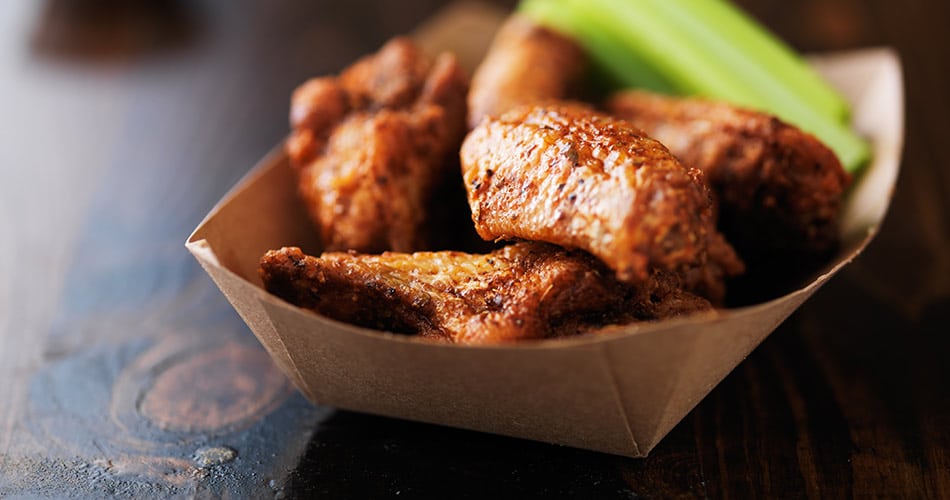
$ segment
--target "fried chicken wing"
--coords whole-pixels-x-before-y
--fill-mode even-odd
[[[267,290],[289,302],[335,319],[373,328],[423,336],[460,343],[495,343],[575,334],[607,323],[657,319],[711,309],[709,301],[681,290],[676,279],[662,274],[635,288],[616,280],[610,271],[588,254],[541,243],[521,242],[484,255],[456,252],[419,252],[411,254],[388,252],[378,255],[347,253],[325,253],[319,257],[308,256],[293,247],[270,251],[261,260],[261,276]]]
[[[583,78],[587,64],[586,57],[582,49],[571,39],[542,26],[519,14],[513,14],[498,31],[486,56],[473,75],[471,89],[468,96],[469,114],[469,127],[473,128],[486,116],[496,116],[519,105],[537,103],[543,101],[571,97]]]
[[[706,265],[709,242],[715,235],[710,198],[697,170],[684,168],[660,142],[650,139],[628,123],[596,112],[581,104],[553,104],[519,107],[495,119],[486,119],[468,135],[461,148],[462,168],[476,229],[484,239],[528,239],[584,249],[604,261],[621,280],[633,283],[647,280],[651,267],[675,272]],[[725,241],[723,270],[730,272],[742,266]]]
[[[613,96],[606,105],[613,114],[629,121],[663,143],[686,165],[703,171],[718,200],[720,227],[732,243],[738,247],[745,258],[785,250],[821,253],[834,248],[838,237],[837,223],[842,194],[850,179],[833,152],[812,136],[767,114],[738,108],[728,104],[689,98],[668,97],[640,91],[624,91]]]
[[[452,160],[465,130],[465,100],[467,81],[453,55],[443,54],[431,62],[409,39],[397,38],[387,43],[378,53],[359,60],[337,77],[315,78],[305,83],[293,93],[290,116],[293,132],[286,145],[291,162],[298,172],[299,191],[327,249],[375,252],[389,249],[407,251],[425,248],[428,242],[425,227],[427,207],[435,189],[455,165]]]

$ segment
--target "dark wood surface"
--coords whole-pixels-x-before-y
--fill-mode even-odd
[[[394,2],[7,0],[0,7],[0,496],[104,497],[226,496],[431,497],[539,496],[548,497],[950,497],[950,147],[950,93],[950,7],[942,1],[832,0],[741,2],[800,50],[818,51],[877,45],[895,46],[903,59],[907,96],[907,139],[899,186],[883,229],[868,251],[799,310],[682,421],[647,459],[637,460],[334,410],[309,404],[285,380],[181,243],[215,201],[286,133],[287,95],[305,77],[334,71],[433,14],[442,2],[421,0]]]

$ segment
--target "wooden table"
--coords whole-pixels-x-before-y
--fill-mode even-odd
[[[950,497],[950,150],[950,92],[950,7],[943,1],[833,0],[740,2],[799,49],[818,51],[877,45],[896,46],[904,62],[907,96],[907,141],[901,177],[886,224],[869,250],[797,312],[716,389],[645,460],[635,460],[517,440],[344,412],[308,404],[285,380],[181,243],[214,202],[261,156],[286,134],[287,95],[305,77],[336,71],[393,35],[410,30],[440,6],[438,1],[368,2],[304,2],[7,0],[0,9],[0,496],[276,496],[323,494],[332,497],[422,496],[713,497]]]

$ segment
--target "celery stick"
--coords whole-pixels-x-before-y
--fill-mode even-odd
[[[734,70],[734,74],[743,78],[736,85],[744,84],[747,89],[746,100],[730,99],[735,102],[772,113],[821,138],[836,152],[844,165],[855,169],[868,159],[869,153],[865,142],[851,132],[849,127],[840,123],[842,114],[846,114],[847,106],[839,96],[841,106],[837,107],[838,111],[829,113],[827,108],[817,96],[803,95],[800,88],[771,72],[771,66],[764,67],[751,58],[745,57],[749,52],[731,45],[729,39],[711,29],[711,19],[698,19],[694,13],[682,8],[692,0],[680,2],[665,0],[641,0],[654,6],[657,12],[666,13],[668,20],[680,26],[691,34],[689,42],[698,50],[704,50],[715,55],[724,66]],[[715,0],[703,4],[706,8],[715,4],[732,9],[728,5]],[[711,95],[729,100],[727,96]],[[823,82],[816,74],[816,80]]]
[[[635,52],[627,50],[617,44],[595,17],[590,16],[585,12],[571,12],[558,6],[557,2],[546,0],[524,0],[519,8],[522,12],[539,22],[578,41],[589,55],[593,66],[607,88],[614,88],[628,86],[634,81],[638,87],[662,93],[675,93],[676,89],[663,76],[658,73]]]
[[[648,62],[654,65],[685,93],[700,95],[723,100],[754,109],[775,111],[786,105],[790,107],[811,106],[809,102],[802,100],[780,81],[773,80],[743,53],[730,53],[728,45],[721,40],[726,36],[721,34],[703,39],[697,33],[708,32],[707,25],[690,12],[668,8],[675,0],[589,0],[588,4],[617,23],[623,23],[623,27],[615,28],[614,33],[631,50],[640,51]]]
[[[688,31],[691,37],[716,55],[725,64],[730,66],[754,84],[767,92],[780,88],[797,96],[816,110],[842,122],[847,122],[850,112],[849,106],[839,93],[826,82],[794,51],[735,6],[724,0],[647,0],[666,12],[670,19],[677,23],[683,31]],[[767,95],[771,99],[777,96]]]
[[[656,21],[663,19],[653,5],[638,0],[634,9],[628,2],[607,0],[567,0],[561,3],[576,13],[584,11],[597,16],[622,46],[631,51],[639,53],[641,57],[674,84],[680,92],[691,94],[713,94],[734,102],[752,105],[746,92],[735,84],[735,78],[717,61],[686,43],[679,28],[669,23]]]
[[[525,12],[543,23],[556,19],[555,27],[572,34],[589,50],[597,53],[592,59],[615,69],[610,73],[625,76],[624,83],[633,86],[645,86],[638,79],[653,72],[671,85],[675,93],[700,95],[771,113],[816,135],[836,153],[848,171],[857,170],[869,157],[868,145],[841,122],[848,111],[843,100],[832,91],[830,95],[821,89],[828,86],[815,73],[796,71],[796,58],[777,65],[778,73],[772,74],[772,59],[786,49],[767,36],[754,37],[756,28],[744,29],[738,26],[751,20],[728,14],[733,7],[719,0],[532,0],[525,3]],[[650,67],[650,71],[623,69],[631,60]],[[619,51],[635,54],[632,58],[616,56]],[[810,78],[818,83],[799,83]],[[714,22],[705,19],[706,12]]]

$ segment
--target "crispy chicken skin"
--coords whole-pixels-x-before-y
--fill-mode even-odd
[[[285,147],[292,164],[298,172],[299,191],[327,249],[375,252],[386,250],[409,251],[427,247],[426,209],[435,189],[455,164],[452,160],[465,130],[465,99],[468,81],[452,55],[444,53],[431,62],[409,39],[397,38],[389,42],[377,53],[359,60],[337,77],[315,78],[301,85],[292,96],[290,119],[293,131]]]
[[[710,198],[699,171],[683,167],[662,144],[646,136],[627,122],[594,111],[580,104],[552,103],[544,105],[519,107],[497,118],[486,119],[468,135],[461,148],[462,170],[477,232],[485,239],[522,239],[548,242],[589,251],[613,269],[620,280],[635,283],[647,280],[651,268],[676,272],[707,265],[709,241],[716,238]],[[726,274],[741,270],[742,264],[723,240],[721,268]]]
[[[838,236],[837,222],[842,193],[850,180],[834,153],[812,136],[767,114],[737,108],[732,105],[693,98],[676,98],[639,91],[623,91],[609,99],[607,107],[615,115],[629,121],[666,145],[686,166],[702,169],[719,202],[719,226],[746,258],[781,251],[822,253],[835,248]]]
[[[677,280],[665,275],[636,288],[617,281],[608,270],[588,254],[541,243],[522,242],[485,254],[470,254],[452,251],[405,253],[388,252],[378,255],[336,252],[314,257],[303,254],[299,248],[289,247],[270,251],[261,259],[260,274],[267,290],[289,302],[335,319],[373,328],[423,336],[457,343],[482,344],[571,335],[612,322],[658,319],[712,309],[709,301],[679,289]]]
[[[583,78],[587,64],[585,53],[573,40],[539,25],[519,14],[513,14],[498,31],[486,56],[473,75],[471,90],[468,97],[469,115],[469,127],[473,128],[486,116],[496,116],[519,105],[570,97]]]

